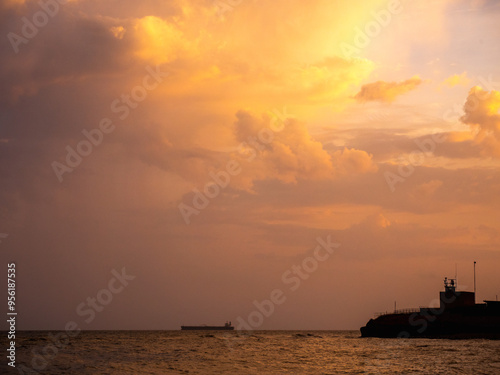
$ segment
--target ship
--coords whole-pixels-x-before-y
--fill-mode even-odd
[[[231,322],[227,322],[222,326],[210,326],[206,325],[194,326],[181,326],[181,330],[234,330],[234,328],[231,324]]]
[[[444,291],[440,291],[439,308],[422,307],[415,309],[394,310],[394,312],[377,314],[375,318],[369,320],[365,326],[360,328],[362,337],[394,338],[398,337],[409,338],[431,338],[470,339],[478,338],[491,339],[500,339],[500,301],[485,300],[481,303],[475,303],[475,292],[463,291],[457,291],[455,279],[444,278]]]

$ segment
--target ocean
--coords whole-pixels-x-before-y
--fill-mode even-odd
[[[105,374],[326,374],[500,374],[500,341],[488,340],[387,339],[360,338],[359,331],[257,331],[251,332],[195,331],[82,331],[72,338],[56,339],[57,332],[38,331],[34,332],[18,332],[16,339],[16,369],[6,366],[7,360],[4,355],[0,368],[2,374],[86,374],[90,375]],[[6,346],[3,335],[1,342]]]

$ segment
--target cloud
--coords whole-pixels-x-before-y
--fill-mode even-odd
[[[500,92],[495,90],[489,92],[476,85],[469,92],[466,102],[463,107],[465,114],[461,117],[461,121],[465,124],[469,125],[477,134],[474,143],[483,145],[483,155],[487,155],[500,157]]]
[[[176,59],[188,48],[189,44],[184,37],[183,33],[174,25],[158,17],[152,16],[147,16],[136,21],[134,28],[138,45],[134,54],[145,61],[149,61],[155,64],[160,64],[170,62]]]
[[[495,90],[488,92],[478,86],[474,86],[469,92],[464,108],[465,115],[461,117],[461,121],[467,125],[479,127],[481,132],[490,132],[497,136],[500,134],[500,92]]]
[[[40,28],[35,35],[24,43],[17,44],[9,39],[0,44],[0,52],[3,57],[0,63],[0,83],[4,89],[0,95],[0,102],[12,103],[25,96],[33,96],[42,88],[52,86],[63,86],[85,80],[92,77],[115,73],[119,71],[127,71],[130,66],[130,56],[131,41],[126,38],[120,40],[116,38],[116,32],[120,30],[112,27],[119,27],[116,20],[110,17],[90,16],[78,12],[76,3],[70,2],[60,6],[59,11],[48,22],[46,26]],[[14,10],[4,10],[0,15],[1,24],[0,31],[4,34],[12,33],[19,36],[23,35],[23,22],[20,15],[16,14]],[[35,14],[41,10],[37,2],[28,2],[24,14],[29,15]],[[14,46],[19,50],[16,54]]]
[[[467,72],[463,72],[462,74],[455,74],[449,77],[442,82],[442,85],[445,85],[450,87],[461,86],[467,86],[471,81],[471,79],[467,76]]]
[[[238,111],[235,126],[235,136],[240,145],[240,152],[236,157],[242,161],[243,170],[239,186],[246,189],[251,189],[255,181],[275,179],[285,183],[296,183],[300,180],[328,180],[347,175],[375,172],[377,168],[369,154],[362,150],[350,149],[337,150],[330,153],[323,146],[321,142],[313,139],[305,124],[295,119],[286,119],[281,130],[274,132],[272,130],[276,124],[275,120],[266,115],[259,119],[247,111]]]
[[[391,223],[388,218],[381,213],[370,215],[369,215],[364,221],[359,224],[352,226],[354,227],[359,226],[357,227],[361,227],[366,230],[364,231],[370,232],[377,231],[381,229],[390,227]]]
[[[344,175],[376,172],[378,169],[377,165],[373,162],[373,155],[367,153],[366,151],[346,148],[335,151],[332,156],[333,160],[333,164],[338,175]]]
[[[320,142],[313,140],[304,124],[294,119],[286,119],[282,130],[274,132],[270,129],[279,129],[268,115],[260,119],[245,111],[240,111],[236,114],[235,131],[236,140],[240,143],[240,151],[239,158],[247,161],[249,172],[245,171],[241,174],[248,176],[243,178],[248,188],[253,185],[253,180],[276,179],[286,183],[295,183],[299,179],[319,179],[330,178],[333,174],[334,169],[332,163],[331,157]]]
[[[417,88],[423,81],[417,76],[416,76],[405,81],[399,82],[391,82],[379,81],[372,83],[366,84],[362,86],[360,92],[357,93],[354,98],[358,100],[359,102],[376,101],[389,103],[394,101],[399,96]]]
[[[12,7],[13,8],[21,6],[25,4],[26,2],[26,0],[5,0],[2,5],[6,8]]]
[[[433,180],[419,185],[415,187],[413,194],[414,197],[418,199],[424,199],[433,195],[434,195],[437,190],[438,189],[443,185],[443,181],[439,180]]]

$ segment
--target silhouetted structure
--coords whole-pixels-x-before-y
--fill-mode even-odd
[[[456,280],[444,278],[444,291],[440,291],[440,308],[423,308],[407,310],[396,310],[392,313],[381,314],[374,319],[370,319],[366,325],[360,329],[362,337],[422,337],[463,338],[485,338],[500,339],[500,301],[482,301],[485,303],[475,304],[475,292],[456,291]]]

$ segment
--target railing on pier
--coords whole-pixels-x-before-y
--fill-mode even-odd
[[[385,311],[387,312],[380,312],[375,314],[375,316],[376,318],[380,316],[386,315],[399,314],[405,314],[418,313],[420,312],[420,308],[410,308],[406,309],[398,309],[391,312]]]

